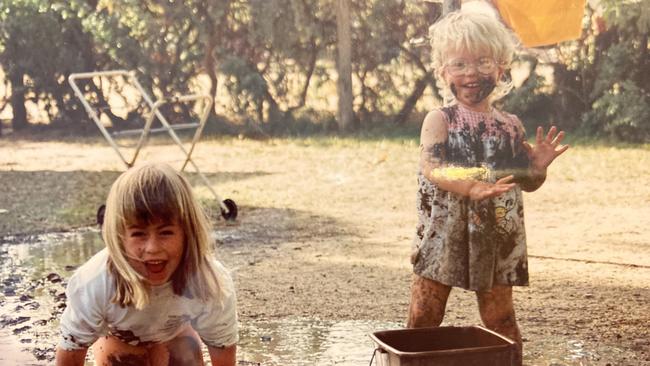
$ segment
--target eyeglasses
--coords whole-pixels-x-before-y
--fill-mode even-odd
[[[445,65],[449,73],[453,76],[459,76],[467,74],[469,70],[470,65],[473,65],[480,74],[490,74],[496,70],[498,65],[494,59],[487,57],[482,57],[474,62],[470,62],[466,60],[462,59],[456,59],[449,62]]]

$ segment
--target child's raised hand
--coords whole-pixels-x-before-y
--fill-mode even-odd
[[[516,184],[511,182],[515,179],[513,175],[509,175],[496,181],[495,183],[489,183],[481,181],[477,181],[472,186],[469,191],[469,198],[472,200],[480,200],[495,197],[500,195],[504,193],[513,188]]]
[[[524,141],[523,143],[524,147],[527,151],[531,163],[531,167],[534,175],[546,175],[546,169],[555,159],[569,148],[569,145],[562,145],[560,144],[565,135],[563,131],[558,132],[556,127],[552,126],[545,137],[543,137],[543,129],[541,126],[536,129],[536,142],[535,146],[531,146],[528,142]]]

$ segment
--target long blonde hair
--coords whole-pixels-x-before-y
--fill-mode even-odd
[[[149,224],[158,220],[168,221],[176,220],[183,229],[185,242],[183,255],[178,267],[171,277],[174,294],[205,300],[219,296],[219,291],[225,287],[219,285],[220,275],[210,257],[215,253],[211,238],[211,227],[207,216],[193,193],[189,182],[169,165],[161,163],[151,163],[134,167],[119,176],[111,187],[106,203],[106,210],[102,230],[102,235],[109,253],[108,268],[115,280],[116,293],[112,301],[123,306],[133,305],[137,309],[143,309],[149,302],[149,288],[144,279],[128,262],[123,242],[127,225],[134,223]]]
[[[460,10],[448,14],[429,28],[429,36],[432,54],[432,65],[434,69],[438,86],[441,90],[445,101],[451,101],[455,99],[443,77],[444,66],[447,61],[447,55],[452,52],[467,51],[477,54],[484,54],[494,58],[498,65],[505,70],[511,65],[515,49],[518,43],[516,36],[501,23],[494,15]],[[490,95],[490,102],[500,99],[513,88],[512,81],[501,79],[497,81],[495,90]]]

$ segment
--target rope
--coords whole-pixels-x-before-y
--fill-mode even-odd
[[[599,264],[614,265],[627,267],[638,268],[650,268],[650,265],[642,265],[627,263],[622,263],[606,261],[588,260],[584,259],[568,258],[555,257],[547,256],[533,255],[529,255],[528,258],[533,258],[553,260],[568,261],[579,262],[593,264]]]

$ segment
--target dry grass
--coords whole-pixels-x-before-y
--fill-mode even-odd
[[[414,138],[322,138],[252,140],[242,139],[207,139],[198,145],[194,159],[220,195],[233,198],[242,209],[235,225],[216,220],[221,257],[236,275],[241,319],[305,316],[327,319],[370,319],[402,321],[407,311],[410,270],[408,259],[416,219],[415,199],[418,146]],[[517,306],[524,335],[530,337],[532,348],[542,348],[549,337],[560,344],[572,339],[585,340],[585,349],[612,346],[626,349],[626,344],[640,344],[640,348],[620,355],[605,355],[603,360],[617,365],[650,362],[647,339],[648,303],[650,299],[650,239],[646,230],[650,225],[649,148],[641,146],[617,147],[576,145],[554,163],[544,187],[526,196],[526,219],[530,259],[531,287],[516,290]],[[113,151],[100,138],[81,141],[5,140],[0,140],[0,177],[4,189],[0,197],[0,238],[9,234],[61,230],[93,224],[95,211],[115,177],[124,169]],[[455,324],[479,323],[472,294],[460,291],[450,298],[446,323]],[[147,147],[142,158],[181,164],[177,147],[160,140]],[[215,218],[217,204],[195,175],[190,175],[200,196],[209,204]]]

